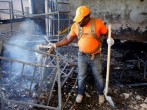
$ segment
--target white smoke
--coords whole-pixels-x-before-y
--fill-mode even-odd
[[[29,62],[33,62],[34,54],[35,56],[34,52],[33,52],[27,49],[35,49],[34,48],[34,46],[38,43],[34,41],[37,41],[37,37],[35,36],[34,36],[38,27],[33,21],[26,21],[22,23],[21,24],[19,28],[20,32],[20,34],[18,31],[17,35],[15,32],[13,37],[12,35],[12,37],[9,41],[10,44],[14,44],[18,46],[13,46],[9,45],[9,48],[8,46],[7,50],[9,53],[9,57],[19,60]],[[41,36],[43,40],[44,38],[40,35],[39,37],[41,38]],[[26,49],[20,48],[22,47],[26,48]],[[39,44],[39,41],[38,42]]]
[[[38,36],[34,36],[38,27],[33,21],[26,21],[22,23],[21,24],[19,28],[20,31],[16,34],[15,32],[14,34],[9,41],[9,45],[6,45],[6,56],[4,57],[12,58],[12,59],[21,61],[30,63],[35,64],[36,64],[36,56],[34,51],[32,51],[28,50],[30,49],[32,49],[34,50],[34,47],[39,43],[40,43],[39,41],[37,42],[33,42],[36,41],[38,40],[36,39],[40,38],[39,40],[41,39],[41,42],[44,42],[45,42],[45,41],[41,34],[37,37]],[[24,67],[23,73],[20,72],[22,72],[23,64],[24,63],[20,63],[14,62],[12,65],[12,73],[17,74],[15,75],[25,74],[32,75],[34,70],[34,66],[26,65]],[[11,45],[12,44],[16,44],[15,45]]]

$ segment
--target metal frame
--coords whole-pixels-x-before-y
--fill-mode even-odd
[[[41,74],[40,77],[39,82],[38,82],[40,86],[39,86],[41,89],[41,85],[46,84],[45,76],[43,75],[47,72],[45,70],[49,68],[53,68],[57,70],[51,81],[52,85],[48,90],[50,91],[47,96],[48,102],[47,100],[47,105],[41,104],[16,100],[12,100],[5,97],[3,97],[7,94],[5,94],[3,89],[5,88],[3,82],[4,78],[2,74],[0,74],[1,83],[0,88],[0,90],[1,108],[4,109],[6,103],[12,104],[12,103],[20,105],[34,106],[42,108],[53,109],[61,109],[62,105],[61,91],[61,87],[62,87],[73,72],[75,68],[75,64],[74,64],[65,57],[58,52],[58,50],[55,51],[55,55],[48,54],[45,52],[30,49],[30,48],[20,46],[20,45],[8,43],[9,38],[14,35],[19,33],[24,34],[26,33],[14,31],[13,28],[12,16],[16,16],[24,18],[28,18],[32,19],[40,17],[44,17],[45,20],[46,18],[46,36],[41,36],[44,37],[46,41],[59,41],[62,37],[63,39],[63,35],[60,35],[59,32],[60,31],[68,27],[69,27],[70,23],[69,15],[69,11],[63,12],[59,10],[59,4],[66,5],[69,7],[69,3],[56,2],[58,1],[56,0],[52,0],[53,4],[51,5],[51,9],[49,12],[49,8],[47,4],[46,7],[46,12],[41,14],[25,14],[24,12],[21,14],[12,12],[16,11],[12,9],[11,6],[9,7],[10,13],[6,13],[4,9],[0,9],[0,13],[4,13],[10,15],[10,22],[11,30],[0,35],[1,39],[4,40],[4,45],[11,45],[12,47],[16,46],[16,47],[30,51],[34,53],[37,53],[41,55],[40,64],[41,65],[38,65],[33,62],[30,63],[19,60],[14,59],[1,56],[0,57],[0,61],[3,61],[10,62],[11,68],[9,72],[11,74],[12,74],[11,70],[13,69],[13,63],[17,63],[22,64],[20,77],[21,81],[20,85],[23,85],[22,80],[24,76],[25,66],[33,66],[34,68],[33,77],[32,75],[31,83],[29,88],[30,92],[32,92],[31,88],[32,88],[33,83],[35,80],[34,76],[39,72]],[[51,106],[50,104],[50,100],[52,100],[52,94],[54,91],[54,86],[56,85],[56,81],[58,85],[58,102],[57,107]],[[47,63],[49,59],[51,65],[46,64],[46,61]],[[62,15],[63,14],[67,17],[63,18],[62,18],[61,14]],[[41,35],[30,35],[37,37]],[[37,39],[31,42],[38,42]],[[11,109],[16,109],[15,107],[11,107]],[[45,1],[47,2],[44,2],[48,4],[48,0]],[[1,67],[0,72],[2,72],[2,68]],[[12,1],[6,1],[9,3]],[[30,42],[32,41],[24,41],[26,42]],[[56,62],[55,66],[54,64]],[[53,26],[52,28],[50,27]]]
[[[11,30],[13,30],[12,21],[13,12],[12,1],[0,1],[0,3],[8,3],[9,5],[9,9],[6,10],[9,10],[10,20],[10,24]],[[6,9],[0,9],[0,13],[1,12]]]
[[[49,55],[45,53],[36,51],[35,50],[31,51],[31,49],[27,49],[33,53],[33,52],[41,54],[47,59],[49,60],[51,56],[52,57],[54,58],[54,64],[51,62],[47,64],[44,64],[47,62],[42,62],[42,64],[36,64],[23,61],[17,60],[11,58],[7,58],[2,56],[0,56],[1,66],[0,72],[1,72],[0,76],[1,82],[0,92],[1,96],[1,109],[11,109],[9,108],[5,108],[5,104],[6,106],[9,102],[10,103],[12,104],[12,108],[14,109],[13,107],[13,103],[20,104],[28,105],[28,106],[30,105],[43,108],[54,109],[60,110],[61,108],[61,88],[60,73],[59,60],[58,56],[54,55]],[[20,78],[18,82],[16,82],[20,84],[16,84],[20,86],[22,90],[26,90],[32,94],[32,88],[33,84],[37,82],[39,85],[39,89],[35,90],[39,97],[43,91],[42,92],[44,85],[50,80],[46,79],[46,74],[47,76],[51,77],[50,88],[45,88],[48,89],[49,89],[47,94],[48,98],[47,105],[34,103],[30,102],[26,102],[22,100],[15,100],[16,96],[14,99],[7,97],[7,94],[11,92],[7,91],[7,87],[12,89],[13,91],[14,90],[18,88],[15,88],[15,83],[14,85],[8,85],[14,82],[13,81],[12,79],[15,77],[19,77]],[[52,98],[51,98],[55,84],[55,83],[57,79],[58,89],[58,103],[57,107],[50,106],[49,103]],[[21,67],[20,69],[21,71],[19,75],[15,74],[16,70],[12,66],[16,63],[22,66]],[[32,73],[31,76],[25,73],[25,72],[27,68],[25,68],[26,66],[33,67]],[[25,77],[29,79],[26,80],[31,81],[27,89],[22,80],[25,80]],[[14,45],[16,44],[11,44],[4,41],[4,45],[7,45],[16,46],[19,48],[26,49],[20,46]],[[8,77],[6,81],[10,80],[9,84],[8,82],[5,82],[5,77],[2,75],[11,75],[10,79]],[[45,70],[46,69],[52,69],[50,73]],[[21,96],[25,96],[25,91],[24,94],[20,92]],[[38,75],[40,77],[39,79],[34,77]],[[2,70],[5,68],[10,68],[7,70]],[[42,71],[38,71],[41,67]],[[17,94],[15,95],[19,97],[19,94]],[[29,97],[34,97],[32,96],[31,96]],[[12,88],[10,87],[12,86]],[[5,48],[6,50],[6,47]],[[47,74],[48,72],[48,75]],[[42,75],[39,75],[40,74]]]
[[[53,68],[58,70],[56,74],[52,79],[50,82],[52,82],[52,86],[50,86],[49,91],[51,91],[47,96],[48,98],[47,105],[38,104],[29,102],[29,103],[24,102],[22,101],[10,100],[6,99],[3,97],[1,97],[1,102],[17,103],[18,104],[22,105],[22,104],[35,106],[38,107],[54,109],[60,109],[62,105],[61,100],[61,87],[62,87],[73,72],[76,66],[70,62],[67,58],[62,55],[57,51],[55,51],[55,54],[57,55],[48,54],[45,52],[35,50],[25,47],[16,44],[10,43],[8,42],[12,36],[12,35],[14,36],[18,34],[25,34],[25,33],[13,31],[8,32],[4,33],[0,36],[3,41],[2,40],[4,46],[10,45],[12,49],[13,46],[30,51],[33,53],[37,53],[41,55],[40,64],[36,64],[32,62],[30,63],[19,60],[11,59],[13,58],[8,58],[1,56],[0,57],[1,62],[3,60],[5,60],[11,62],[9,66],[11,68],[9,73],[13,73],[15,72],[11,72],[13,63],[16,62],[22,64],[20,78],[22,79],[24,75],[24,67],[27,65],[32,66],[36,68],[37,68],[37,70],[35,69],[33,73],[32,80],[31,82],[35,81],[34,80],[34,76],[38,73],[35,72],[39,72],[41,74],[40,77],[39,85],[43,85],[45,81],[44,80],[45,75],[44,74],[46,73],[45,69],[48,68]],[[55,107],[49,106],[49,103],[51,99],[52,94],[54,90],[53,91],[56,81],[57,79],[58,85],[58,96],[59,94],[58,101],[58,107]],[[0,92],[1,96],[6,95],[2,89],[4,88],[3,83],[0,84],[2,84],[0,88],[1,90]],[[37,41],[24,41],[22,42],[27,42],[31,43],[36,42],[38,43],[39,41],[35,40]],[[4,79],[1,74],[1,81],[5,80]],[[31,85],[33,85],[33,83],[31,83],[29,89],[31,89]],[[2,104],[2,108],[3,108],[5,104]],[[39,35],[31,35],[34,36],[41,36]],[[2,71],[2,67],[0,70],[0,72]],[[56,62],[56,65],[53,64]],[[30,91],[31,93],[31,90]]]

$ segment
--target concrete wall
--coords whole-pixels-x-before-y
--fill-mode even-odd
[[[113,33],[115,34],[114,38],[118,39],[135,40],[139,41],[143,41],[147,42],[147,0],[58,0],[56,1],[65,2],[69,2],[70,4],[70,9],[71,19],[73,19],[75,15],[76,10],[79,6],[84,5],[85,5],[91,9],[91,16],[94,17],[102,19],[106,24],[111,23],[112,25]],[[40,12],[41,8],[37,8],[43,6],[44,2],[43,0],[23,0],[23,2],[27,4],[29,7],[29,1],[34,1],[31,3],[35,3],[35,5],[33,4],[32,4],[34,8],[36,6],[36,9],[38,9],[38,11],[37,13],[41,13],[45,11],[42,11]],[[17,5],[19,4],[20,6],[20,2],[16,3],[14,3],[18,0],[13,0],[13,3],[15,4],[15,8],[19,7]],[[36,22],[40,22],[42,20],[40,20]],[[54,1],[56,0],[52,0]]]
[[[147,42],[147,4],[147,0],[69,0],[71,8],[71,13],[72,17],[74,17],[76,9],[79,6],[84,5],[88,6],[91,10],[91,15],[92,17],[96,17],[101,19],[108,24],[108,22],[112,24],[113,32],[116,36],[114,37],[124,39],[131,39],[129,40],[135,39],[139,41],[142,40],[142,41],[146,40]]]

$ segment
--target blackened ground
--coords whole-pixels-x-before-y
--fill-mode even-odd
[[[146,60],[147,62],[147,44],[144,43],[130,42],[129,41],[125,42],[115,41],[115,45],[112,46],[111,53],[111,57],[110,78],[108,95],[111,96],[115,104],[116,108],[112,108],[107,101],[101,106],[98,105],[98,97],[93,77],[89,74],[88,79],[87,77],[86,93],[83,100],[81,104],[76,104],[75,99],[77,95],[77,83],[76,81],[77,73],[74,73],[72,77],[70,77],[62,89],[63,109],[64,110],[113,110],[111,109],[120,110],[137,110],[141,109],[146,110],[143,105],[145,100],[147,96],[146,92],[147,90],[147,75],[145,79],[144,70],[144,64]],[[105,80],[106,74],[107,54],[107,44],[104,42],[102,50],[103,70],[103,75]],[[74,51],[70,53],[71,57],[75,52],[75,56],[77,51],[75,48]],[[136,86],[132,86],[129,84],[136,84]]]

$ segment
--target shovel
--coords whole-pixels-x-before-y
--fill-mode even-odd
[[[108,48],[107,61],[107,69],[106,78],[105,89],[104,93],[105,97],[109,104],[113,107],[115,107],[114,102],[112,100],[111,96],[109,96],[107,95],[108,91],[109,79],[110,65],[110,54],[111,50],[111,46],[108,42]],[[108,31],[109,29],[108,34],[108,38],[110,41],[111,37],[111,24],[108,25]]]

